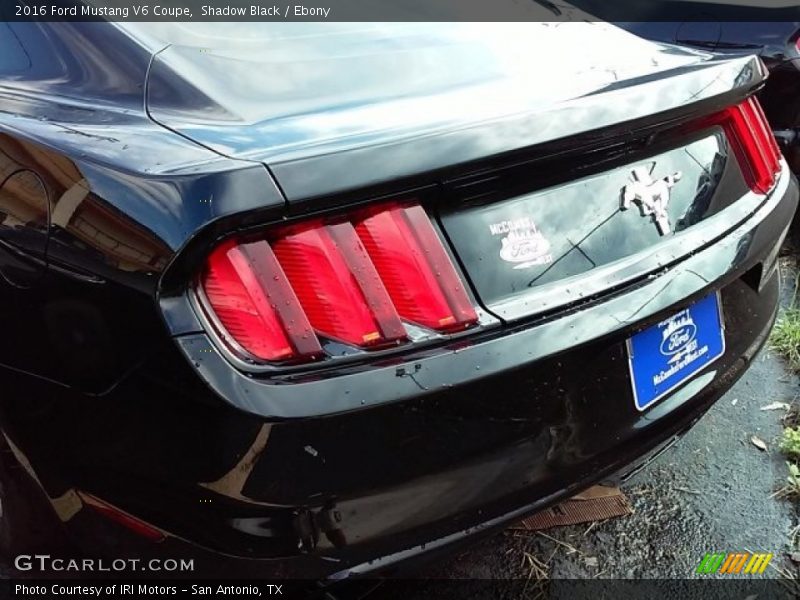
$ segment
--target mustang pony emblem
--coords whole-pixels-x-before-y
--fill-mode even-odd
[[[633,181],[623,188],[622,195],[621,210],[627,210],[633,201],[639,204],[642,216],[652,216],[662,236],[670,233],[671,229],[667,209],[670,198],[670,189],[681,179],[682,175],[680,171],[658,180],[653,180],[650,171],[644,167],[636,167],[632,174]]]

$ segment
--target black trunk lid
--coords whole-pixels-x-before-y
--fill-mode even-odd
[[[694,251],[737,223],[753,207],[745,201],[734,207],[749,191],[721,128],[712,128],[681,137],[668,136],[659,148],[643,149],[628,158],[608,158],[608,152],[573,154],[546,160],[534,160],[449,181],[444,188],[446,201],[439,212],[442,227],[484,306],[502,318],[511,320],[553,308],[571,300],[589,297],[650,273]],[[635,140],[625,146],[636,149]]]

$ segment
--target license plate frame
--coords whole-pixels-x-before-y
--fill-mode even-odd
[[[640,412],[646,410],[724,355],[726,342],[724,319],[719,293],[715,292],[699,300],[668,318],[636,333],[627,340],[628,366],[635,408]]]

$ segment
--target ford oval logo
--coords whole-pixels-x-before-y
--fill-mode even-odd
[[[679,352],[695,339],[697,331],[696,325],[690,321],[671,331],[663,340],[661,344],[660,350],[663,355],[671,356]]]
[[[544,239],[540,237],[533,237],[513,240],[510,240],[502,245],[500,255],[503,260],[514,263],[521,263],[534,262],[545,257],[550,249],[550,244]]]
[[[507,234],[501,240],[500,258],[504,261],[514,264],[514,269],[519,269],[537,265],[550,264],[553,259],[550,253],[551,245],[548,239],[540,232],[531,218],[523,217],[518,219],[490,224],[490,230],[493,236]]]

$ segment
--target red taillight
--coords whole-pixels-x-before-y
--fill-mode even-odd
[[[722,126],[744,175],[748,185],[755,192],[765,194],[775,185],[777,175],[780,170],[780,150],[763,112],[756,98],[752,97],[742,103],[734,106],[701,121],[699,125],[718,125]]]
[[[279,360],[302,356],[312,357],[321,353],[321,348],[304,312],[300,309],[297,299],[271,249],[265,241],[245,244],[226,243],[218,247],[209,258],[203,282],[203,289],[210,305],[222,326],[235,342],[256,358],[267,360]]]
[[[271,245],[313,328],[323,335],[359,346],[370,346],[398,340],[406,337],[406,333],[383,285],[350,223],[342,223],[334,225],[316,224],[280,237]]]
[[[477,321],[477,315],[466,294],[462,283],[423,209],[417,205],[406,207],[398,206],[369,215],[356,225],[356,229],[384,282],[398,313],[405,319],[436,330],[449,331],[462,329]]]
[[[270,361],[313,359],[324,355],[319,336],[366,349],[408,342],[408,333],[401,319],[441,332],[453,332],[467,328],[479,320],[463,284],[422,206],[393,204],[331,223],[318,220],[273,231],[264,240],[244,243],[225,242],[212,253],[201,281],[207,311],[214,316],[223,336],[255,359]]]

